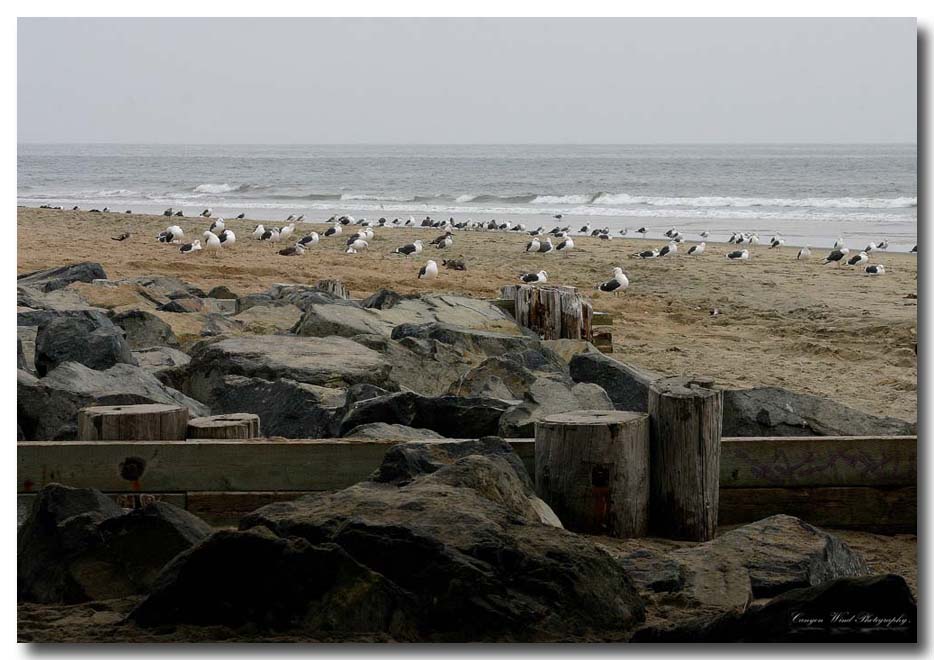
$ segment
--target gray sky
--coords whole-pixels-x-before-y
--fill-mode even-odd
[[[913,142],[916,138],[916,25],[913,19],[217,19],[20,19],[18,27],[18,137],[21,142],[297,143],[643,143],[672,142]]]

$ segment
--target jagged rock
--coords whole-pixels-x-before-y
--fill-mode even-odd
[[[130,619],[145,627],[176,621],[199,625],[221,624],[232,627],[250,626],[270,630],[304,629],[353,633],[385,632],[400,640],[413,639],[409,614],[415,606],[410,595],[375,572],[363,566],[335,543],[312,543],[300,537],[279,538],[267,530],[259,528],[241,532],[224,530],[215,533],[193,550],[180,556],[165,569],[152,591],[130,614]]]
[[[880,435],[916,435],[917,425],[897,418],[874,416],[845,406],[829,399],[795,392],[775,387],[764,387],[748,389],[728,389],[723,392],[723,435],[727,437],[746,436],[788,436],[843,435],[865,436]]]
[[[268,380],[241,376],[228,375],[223,377],[201,400],[209,404],[212,410],[219,414],[241,412],[256,414],[260,417],[260,427],[264,435],[291,438],[319,438],[336,436],[346,396],[342,390],[302,383],[287,379]]]
[[[31,372],[35,372],[35,343],[38,327],[34,326],[17,326],[17,333],[18,341],[21,346],[25,362],[25,366],[17,368],[25,369]]]
[[[379,343],[371,340],[364,344],[380,352],[391,365],[390,378],[401,388],[408,389],[427,396],[438,396],[445,393],[450,383],[465,373],[477,357],[465,355],[462,351],[435,340],[407,337],[397,341],[385,338],[381,348]],[[359,343],[361,335],[355,338]]]
[[[304,311],[314,304],[326,305],[331,304],[358,307],[356,303],[345,299],[333,293],[318,288],[314,286],[300,285],[277,284],[270,287],[266,293],[272,299],[295,305]]]
[[[584,353],[573,356],[570,362],[570,376],[576,382],[592,383],[604,388],[617,410],[646,412],[648,404],[648,391],[651,383],[660,378],[661,374],[638,368],[620,362],[600,353]]]
[[[391,296],[387,294],[378,315],[392,325],[436,323],[449,326],[501,335],[524,336],[532,336],[532,333],[521,328],[510,315],[488,301],[468,297],[445,294],[427,294],[415,296],[402,296],[389,306]]]
[[[593,344],[584,340],[570,339],[545,340],[542,341],[542,345],[561,357],[561,359],[568,365],[575,355],[588,353],[595,354],[601,353]]]
[[[382,320],[376,312],[353,305],[321,304],[310,304],[305,307],[305,312],[301,319],[295,326],[292,331],[300,336],[313,337],[326,337],[330,336],[351,337],[362,334],[379,334],[388,335],[392,330],[392,326],[386,321]]]
[[[903,578],[895,574],[864,577],[842,577],[815,586],[789,591],[763,604],[754,605],[743,613],[731,612],[708,618],[697,618],[666,628],[651,626],[637,631],[632,638],[632,642],[679,642],[702,643],[735,642],[857,642],[862,643],[885,642],[917,642],[917,604]]]
[[[241,533],[221,533],[175,560],[149,595],[130,616],[143,626],[184,623],[295,627],[309,634],[324,629],[338,633],[361,629],[358,609],[368,613],[366,630],[410,641],[543,641],[599,634],[602,639],[622,639],[644,616],[643,604],[621,566],[589,539],[541,523],[511,465],[499,455],[469,455],[401,485],[366,481],[336,493],[322,493],[261,508],[241,521]],[[335,553],[338,546],[360,571],[322,560],[322,549]],[[245,563],[253,569],[233,586],[229,575]],[[242,546],[267,548],[262,557]],[[215,540],[221,536],[230,547],[219,548]],[[351,608],[348,593],[358,594]],[[252,531],[266,528],[275,535]]]
[[[366,423],[383,422],[433,430],[446,437],[469,438],[496,435],[500,416],[516,402],[483,397],[458,397],[454,396],[426,397],[413,392],[401,392],[372,398],[354,404],[346,414],[340,426],[342,432]]]
[[[169,299],[197,297],[198,298],[204,298],[206,294],[201,288],[190,284],[178,278],[170,276],[141,276],[143,277],[130,278],[118,281],[118,283],[129,283],[139,285]]]
[[[213,303],[214,299],[188,296],[189,297],[178,297],[171,299],[166,303],[158,306],[157,311],[176,313],[190,313],[194,312],[211,313],[220,313],[221,307]]]
[[[326,387],[345,388],[356,383],[367,383],[390,389],[395,389],[389,378],[390,365],[380,355],[348,339],[337,337],[317,338],[282,335],[278,336],[242,336],[198,343],[191,351],[192,361],[189,367],[191,385],[189,391],[197,398],[202,398],[201,390],[225,375],[240,375],[268,380],[285,379]]]
[[[164,371],[178,367],[183,367],[190,363],[190,357],[182,351],[165,346],[155,346],[149,348],[133,351],[133,355],[136,360],[138,365],[157,376]]]
[[[537,338],[523,335],[509,335],[479,330],[473,330],[463,327],[434,322],[421,324],[403,323],[394,327],[390,338],[398,340],[408,337],[427,340],[431,339],[457,348],[465,353],[481,354],[487,356],[499,356],[511,353],[518,353],[534,347],[538,342]]]
[[[290,303],[272,305],[268,304],[254,305],[236,315],[232,318],[241,325],[240,331],[251,334],[282,334],[290,331],[302,318],[302,311]]]
[[[22,308],[17,308],[17,326],[39,327],[59,318],[97,319],[107,319],[106,309],[85,306],[70,306],[66,308],[54,308],[50,307],[38,309]]]
[[[390,308],[407,298],[414,298],[418,295],[408,296],[404,296],[392,290],[382,288],[370,296],[364,299],[360,303],[361,307],[369,309],[377,309],[381,310]]]
[[[123,329],[127,341],[131,349],[138,349],[158,346],[179,347],[179,342],[170,325],[154,314],[141,310],[134,309],[125,311],[112,316],[112,323]]]
[[[429,429],[415,428],[397,424],[389,424],[381,422],[363,424],[347,431],[342,437],[349,438],[374,439],[390,439],[409,440],[431,438],[442,438],[443,436]]]
[[[28,370],[29,367],[24,350],[22,339],[19,337],[17,337],[17,370]]]
[[[202,328],[200,334],[203,337],[212,337],[226,335],[239,334],[244,330],[242,322],[219,313],[209,313],[204,316]]]
[[[94,369],[106,369],[118,363],[135,365],[136,361],[123,335],[123,331],[105,317],[87,315],[83,317],[58,317],[39,327],[36,339],[35,352],[35,364],[37,372],[41,377],[63,362],[78,362]]]
[[[227,299],[234,300],[238,299],[238,295],[234,293],[226,286],[221,285],[213,287],[208,293],[206,297],[217,299]]]
[[[39,492],[28,519],[18,531],[18,599],[46,603],[64,602],[69,603],[123,597],[148,590],[163,567],[178,554],[206,538],[212,530],[208,525],[188,512],[163,502],[156,502],[126,513],[109,498],[95,490],[70,488],[52,483]]]
[[[17,285],[34,287],[44,292],[48,292],[63,288],[74,282],[91,282],[96,279],[108,279],[100,263],[86,262],[62,266],[23,274],[17,277]]]
[[[77,436],[77,411],[87,406],[140,404],[146,402],[188,406],[191,416],[206,416],[211,413],[208,407],[174,389],[165,386],[154,376],[142,368],[126,364],[118,364],[106,370],[98,371],[75,362],[67,362],[60,365],[39,380],[24,371],[18,371],[17,392],[17,420],[28,440],[71,440]]]
[[[266,293],[252,293],[241,296],[237,299],[237,313],[241,313],[246,310],[258,305],[271,306],[292,304],[285,301],[276,300]]]

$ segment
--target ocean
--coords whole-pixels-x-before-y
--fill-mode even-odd
[[[828,246],[843,235],[851,246],[886,239],[894,249],[907,250],[917,242],[917,145],[875,145],[437,145],[196,145],[20,144],[18,152],[18,204],[29,206],[45,204],[161,213],[168,206],[192,216],[209,206],[217,215],[245,214],[253,220],[282,220],[289,214],[305,214],[306,220],[320,222],[335,214],[377,217],[433,216],[475,220],[508,219],[530,226],[555,226],[554,215],[563,214],[562,224],[608,227],[614,232],[646,226],[653,237],[674,225],[691,240],[693,233],[709,229],[712,240],[725,240],[733,231],[757,231],[764,240],[779,232],[790,245]]]

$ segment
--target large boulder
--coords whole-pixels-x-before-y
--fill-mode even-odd
[[[917,604],[904,579],[896,575],[878,575],[874,576],[837,578],[818,585],[789,591],[764,603],[754,605],[744,612],[729,612],[707,618],[694,618],[666,628],[648,626],[636,632],[630,640],[636,642],[669,642],[708,643],[741,642],[852,643],[917,642]]]
[[[237,314],[232,318],[240,324],[242,332],[253,334],[281,334],[289,332],[302,318],[302,311],[292,303],[253,305]]]
[[[79,263],[22,274],[17,277],[17,285],[33,287],[45,292],[53,291],[64,288],[73,282],[85,282],[89,283],[96,279],[108,279],[100,263],[86,262]]]
[[[394,388],[390,380],[390,365],[379,354],[348,339],[337,337],[319,338],[282,335],[278,336],[242,336],[201,342],[191,350],[192,361],[188,370],[190,383],[188,391],[194,397],[205,401],[210,392],[225,375],[237,375],[271,380],[285,379],[324,387],[345,388],[356,383],[367,383],[386,388]]]
[[[449,384],[465,373],[476,358],[446,344],[430,339],[417,339],[409,336],[398,341],[375,335],[357,335],[353,340],[379,351],[391,366],[390,376],[393,382],[403,389],[411,390],[427,396],[438,396],[445,393]]]
[[[436,322],[427,323],[401,323],[393,328],[391,338],[397,340],[409,337],[426,340],[435,340],[456,348],[466,353],[480,354],[486,356],[500,356],[512,353],[518,353],[538,346],[539,342],[537,338],[521,334],[504,334],[482,330],[476,330],[465,327]]]
[[[17,337],[17,370],[29,370],[30,366],[25,353],[22,339],[19,337]]]
[[[166,346],[156,346],[132,351],[138,365],[158,377],[166,371],[185,366],[190,363],[190,357],[182,351]]]
[[[157,276],[143,276],[118,280],[118,284],[126,283],[138,285],[143,288],[151,291],[159,297],[170,299],[196,297],[202,298],[206,296],[205,292],[200,288],[173,276],[155,275]]]
[[[18,371],[17,390],[17,416],[18,422],[28,440],[71,440],[76,438],[78,410],[90,406],[157,403],[188,406],[191,417],[210,415],[210,409],[203,404],[161,383],[154,375],[139,367],[126,364],[118,364],[106,370],[98,371],[75,362],[65,362],[39,380],[25,371]]]
[[[158,346],[179,347],[179,342],[170,325],[152,313],[134,308],[117,314],[112,317],[112,322],[123,330],[131,349],[138,349]]]
[[[437,438],[444,438],[441,435],[429,429],[415,428],[398,424],[389,424],[381,422],[362,424],[347,431],[342,437],[354,439],[400,440],[404,441]]]
[[[345,397],[344,391],[285,379],[268,380],[243,376],[226,375],[204,394],[204,401],[218,414],[243,412],[257,414],[260,418],[260,426],[265,436],[279,436],[289,438],[319,438],[334,437],[341,419]]]
[[[775,387],[724,390],[723,399],[723,435],[727,437],[746,436],[793,436],[838,435],[866,436],[879,435],[913,435],[917,433],[917,425],[897,418],[874,416],[848,407],[828,399]]]
[[[413,392],[400,392],[371,398],[356,403],[348,410],[341,423],[340,428],[342,433],[363,424],[381,422],[430,429],[446,437],[473,438],[498,434],[500,416],[517,402],[484,397],[462,397],[452,396],[426,397]]]
[[[94,369],[106,369],[116,364],[127,364],[136,365],[136,361],[126,340],[122,330],[105,317],[88,314],[83,317],[60,317],[40,326],[37,334],[35,352],[35,364],[37,372],[41,377],[60,364],[67,362],[78,362]]]
[[[481,299],[447,294],[430,294],[394,297],[388,291],[378,302],[370,298],[368,305],[379,309],[379,315],[393,326],[404,324],[413,324],[438,323],[443,325],[504,335],[527,336],[531,334],[519,326],[511,315],[489,302]]]
[[[383,320],[377,312],[353,305],[339,304],[310,304],[297,324],[293,327],[293,332],[301,336],[314,337],[326,337],[331,336],[350,337],[363,334],[389,335],[393,329],[390,322]]]
[[[605,390],[617,410],[647,412],[649,388],[654,381],[662,377],[660,374],[622,363],[601,353],[587,353],[574,354],[569,363],[571,377],[575,382],[592,383],[600,386]]]
[[[335,493],[322,493],[264,507],[241,520],[241,532],[220,533],[177,558],[129,618],[146,627],[187,623],[297,629],[310,636],[325,629],[334,634],[367,631],[406,641],[545,641],[595,637],[608,640],[624,638],[644,617],[643,603],[620,565],[588,538],[542,524],[510,462],[494,455],[468,455],[402,484],[365,482]],[[263,547],[263,556],[246,548]],[[247,563],[251,571],[236,570]]]
[[[212,530],[207,524],[186,511],[163,502],[156,502],[126,513],[109,498],[96,490],[71,488],[57,484],[49,484],[37,495],[28,518],[18,531],[18,600],[45,603],[69,603],[122,597],[147,591],[163,567],[178,554],[206,538]]]

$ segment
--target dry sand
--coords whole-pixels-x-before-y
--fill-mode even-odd
[[[418,258],[390,255],[391,250],[417,238],[429,240],[439,233],[429,229],[378,228],[368,251],[350,256],[343,252],[346,237],[326,239],[300,257],[281,257],[276,252],[286,245],[251,241],[252,221],[227,221],[238,237],[237,244],[217,259],[203,252],[183,257],[175,246],[156,243],[153,236],[177,220],[189,239],[198,237],[210,223],[204,219],[76,212],[19,208],[18,213],[18,273],[85,260],[100,262],[111,279],[158,274],[177,276],[205,288],[223,283],[239,294],[260,291],[277,282],[311,283],[324,278],[341,278],[356,298],[386,286],[401,292],[448,291],[479,297],[496,297],[501,286],[515,282],[519,272],[548,270],[549,282],[580,287],[599,311],[614,312],[613,338],[615,358],[664,372],[711,375],[721,384],[740,386],[773,385],[829,397],[870,413],[915,420],[917,415],[917,273],[916,254],[874,253],[871,263],[884,263],[886,275],[872,278],[847,267],[820,264],[825,251],[815,249],[810,262],[796,262],[797,248],[756,246],[748,263],[730,263],[724,256],[733,246],[708,242],[704,256],[686,257],[687,243],[676,257],[645,261],[628,256],[636,251],[665,244],[663,240],[575,238],[576,248],[568,254],[525,254],[526,235],[515,232],[456,232],[453,246],[444,252],[428,246]],[[418,281],[416,273],[429,257],[441,263],[441,258],[466,258],[467,272],[442,270],[437,281]],[[620,297],[593,291],[594,284],[609,278],[615,265],[622,265],[632,284]],[[296,237],[326,227],[304,223],[297,226]],[[122,243],[109,238],[126,230],[133,236]]]

